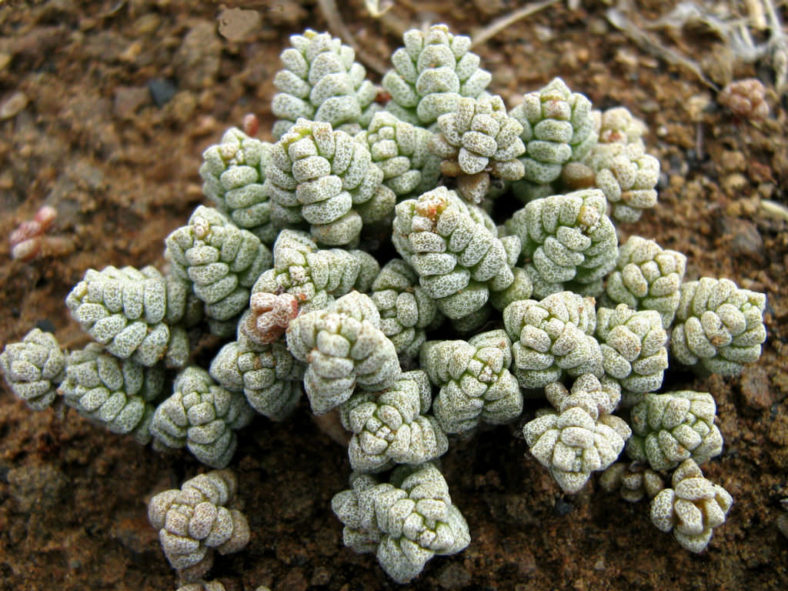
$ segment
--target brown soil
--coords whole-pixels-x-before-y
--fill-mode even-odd
[[[788,174],[785,103],[771,96],[772,119],[757,125],[735,119],[693,75],[645,54],[604,22],[604,7],[568,11],[564,2],[510,27],[478,50],[506,100],[560,76],[602,108],[624,104],[650,125],[649,147],[661,160],[664,176],[660,207],[630,229],[689,256],[688,277],[724,276],[769,295],[768,339],[762,360],[735,380],[674,375],[673,384],[714,393],[726,450],[704,470],[731,493],[737,502],[705,553],[693,556],[650,524],[645,503],[630,505],[590,484],[578,496],[565,497],[526,450],[517,426],[493,429],[454,444],[442,463],[454,500],[468,519],[474,541],[461,555],[433,560],[412,588],[479,589],[788,589],[788,542],[776,528],[780,499],[788,495],[788,376],[786,356],[788,333],[788,233],[786,223],[769,217],[758,205],[762,198],[788,205],[784,187]],[[326,25],[314,1],[275,0],[244,3],[262,12],[262,26],[245,42],[231,42],[217,34],[218,3],[178,0],[0,2],[0,235],[7,235],[46,202],[60,212],[50,235],[66,238],[29,264],[10,260],[8,242],[0,241],[0,344],[17,340],[33,325],[52,326],[61,342],[74,347],[85,341],[66,312],[63,299],[87,268],[162,262],[162,239],[185,220],[202,198],[198,170],[202,150],[250,111],[258,114],[267,130],[273,77],[288,34]],[[4,590],[169,590],[178,586],[146,519],[145,500],[154,491],[175,486],[201,469],[187,453],[165,457],[97,428],[65,408],[33,413],[3,387],[0,403],[0,588]],[[341,525],[329,509],[332,495],[345,487],[349,469],[343,450],[317,429],[303,407],[290,422],[275,425],[260,417],[242,433],[234,464],[253,534],[243,553],[219,558],[212,572],[230,591],[251,590],[262,583],[278,590],[395,588],[369,555],[357,555],[342,546]],[[383,22],[368,18],[359,0],[342,7],[343,18],[369,53],[382,57],[400,44],[396,28],[418,23],[417,13],[465,33],[514,8],[509,0],[434,2],[397,1],[394,13]],[[718,81],[757,75],[768,82],[771,71],[731,65],[730,56],[713,38],[684,32],[665,40],[710,65]],[[147,87],[152,84],[177,90],[166,104],[156,105]],[[639,8],[651,19],[668,11],[671,3],[651,0]]]

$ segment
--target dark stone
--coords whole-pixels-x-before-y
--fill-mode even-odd
[[[55,332],[55,327],[52,321],[47,318],[40,320],[35,323],[35,327],[44,332],[53,333]]]
[[[162,78],[154,78],[149,81],[147,86],[152,99],[157,107],[161,108],[171,100],[177,91],[176,86],[169,80]]]
[[[574,508],[572,504],[566,501],[562,498],[559,498],[556,502],[554,509],[555,514],[560,516],[564,516],[570,513]]]

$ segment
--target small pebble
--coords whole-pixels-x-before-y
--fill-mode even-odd
[[[121,119],[128,119],[133,117],[138,109],[151,100],[151,92],[149,88],[141,87],[117,87],[115,90],[113,109],[114,114]]]
[[[26,94],[20,91],[16,91],[0,105],[0,120],[5,120],[14,117],[24,109],[28,104],[29,100]]]
[[[161,23],[161,19],[156,13],[149,13],[138,18],[133,25],[132,29],[136,37],[137,36],[143,36],[156,31],[159,27]]]
[[[260,28],[262,20],[259,12],[255,10],[246,10],[238,8],[224,9],[218,16],[219,26],[219,32],[221,36],[230,41],[243,41],[252,36]]]
[[[216,23],[207,21],[195,24],[187,33],[173,59],[173,63],[180,88],[197,90],[214,86],[219,71],[223,44],[216,32]]]
[[[756,225],[748,220],[732,217],[722,216],[716,219],[716,229],[721,240],[726,246],[730,255],[748,257],[755,260],[762,260],[764,256],[764,243]]]
[[[759,410],[764,410],[770,408],[773,402],[773,398],[771,393],[768,375],[764,367],[757,366],[748,366],[743,371],[741,377],[741,389],[744,402],[750,407]]]

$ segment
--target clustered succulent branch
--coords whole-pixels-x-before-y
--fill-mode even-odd
[[[120,359],[106,352],[96,343],[90,343],[84,349],[71,352],[68,357],[65,377],[58,390],[63,394],[65,403],[74,408],[82,415],[107,427],[112,433],[125,434],[132,433],[140,443],[148,443],[151,438],[151,425],[156,403],[163,397],[165,381],[164,366],[145,367],[131,359]]]
[[[417,195],[432,188],[437,184],[440,173],[440,159],[428,150],[428,145],[432,135],[429,131],[417,125],[413,125],[396,117],[388,112],[382,111],[375,114],[366,130],[362,131],[354,138],[367,144],[373,161],[383,171],[383,184],[390,189],[400,198]]]
[[[664,371],[668,368],[667,336],[658,313],[650,310],[636,311],[622,304],[614,309],[600,307],[597,312],[597,322],[595,334],[601,346],[604,372],[618,381],[623,389],[636,394],[654,391],[662,386]]]
[[[251,231],[265,244],[270,245],[275,241],[278,230],[272,222],[270,196],[264,185],[266,168],[270,159],[272,144],[249,136],[239,129],[231,128],[223,135],[220,144],[209,147],[203,154],[203,163],[199,171],[204,182],[203,191],[208,198],[239,227]]]
[[[164,359],[169,367],[182,367],[188,359],[189,345],[184,323],[190,324],[202,311],[190,301],[188,284],[174,277],[164,277],[158,270],[149,266],[140,270],[130,267],[119,269],[110,266],[100,271],[89,269],[83,280],[75,286],[66,299],[66,303],[73,317],[88,334],[111,354],[121,359],[131,358],[146,366],[152,366]]]
[[[507,114],[503,99],[499,96],[484,97],[476,99],[465,97],[460,98],[454,111],[440,115],[437,122],[438,132],[430,140],[429,147],[432,152],[442,158],[441,172],[448,177],[458,177],[458,190],[462,197],[475,204],[481,203],[490,190],[491,176],[508,181],[517,181],[524,176],[524,165],[518,158],[525,153],[525,146],[519,136],[523,131],[522,125]]]
[[[196,366],[189,366],[178,375],[173,386],[173,394],[156,408],[150,429],[157,444],[164,448],[188,448],[200,462],[215,468],[225,468],[234,454],[237,442],[234,431],[247,425],[251,420],[253,414],[244,397],[237,393],[229,391],[216,384],[206,371]]]
[[[607,277],[605,297],[614,303],[622,303],[633,309],[654,310],[660,314],[663,326],[666,330],[672,325],[680,299],[680,288],[685,274],[686,256],[676,251],[662,249],[656,242],[632,235],[626,243],[621,246],[615,270]]]
[[[602,292],[602,280],[615,266],[618,254],[618,242],[614,225],[606,213],[607,203],[604,195],[599,189],[585,189],[575,192],[535,199],[514,214],[506,224],[507,231],[520,239],[525,267],[533,282],[534,295],[541,298],[569,287],[588,295],[599,296]]]
[[[541,411],[536,418],[525,425],[523,433],[531,452],[538,461],[549,470],[561,488],[567,493],[576,493],[585,485],[592,472],[607,469],[618,457],[632,431],[624,420],[612,414],[620,399],[620,388],[614,380],[601,382],[591,374],[584,374],[575,381],[570,392],[559,382],[550,383],[546,388],[546,395],[554,408]]]
[[[174,275],[188,283],[195,296],[204,303],[205,314],[211,319],[222,323],[235,319],[248,305],[249,289],[263,271],[271,266],[272,256],[267,247],[253,234],[236,226],[225,216],[215,209],[199,206],[192,215],[187,226],[177,229],[167,237],[165,254],[170,262]],[[227,331],[219,329],[220,334]]]
[[[492,77],[490,73],[480,68],[480,58],[470,51],[471,42],[470,37],[452,34],[446,25],[434,25],[425,32],[418,30],[407,31],[403,36],[404,46],[393,53],[391,59],[393,68],[387,72],[382,81],[382,86],[392,95],[386,109],[403,121],[425,127],[435,122],[440,115],[454,111],[461,97],[476,98],[483,94]]]
[[[657,203],[658,160],[645,152],[645,125],[622,107],[593,112],[590,101],[557,78],[508,112],[502,98],[486,91],[491,77],[470,50],[470,39],[439,25],[407,32],[381,84],[391,99],[368,80],[350,48],[325,32],[294,35],[275,80],[273,144],[256,138],[256,123],[232,129],[203,153],[203,190],[215,208],[201,206],[166,239],[167,274],[150,267],[90,269],[65,300],[72,316],[93,341],[80,350],[64,351],[53,335],[35,329],[0,353],[0,366],[13,393],[39,411],[61,399],[88,419],[162,451],[187,448],[199,462],[221,470],[230,464],[242,430],[257,414],[282,422],[298,409],[304,391],[314,414],[346,431],[335,438],[348,441],[350,488],[334,496],[331,507],[344,525],[344,543],[358,552],[374,552],[383,570],[400,584],[413,580],[433,556],[457,553],[470,543],[469,530],[436,463],[449,449],[454,433],[467,438],[481,425],[521,422],[528,450],[566,493],[578,493],[596,471],[602,487],[632,502],[649,497],[653,523],[694,553],[704,549],[733,502],[728,492],[704,478],[698,466],[723,452],[713,395],[697,391],[662,391],[670,359],[699,372],[734,376],[759,358],[765,338],[765,296],[720,278],[685,279],[686,257],[635,235],[619,246],[619,224],[635,221]],[[222,587],[202,580],[215,554],[240,550],[250,538],[247,522],[234,506],[235,477],[223,470],[204,474],[152,498],[148,512],[167,556],[189,591]],[[526,203],[507,218],[496,204],[517,197]],[[539,398],[550,406],[534,411]]]
[[[286,293],[294,296],[298,302],[300,311],[324,308],[337,297],[347,294],[354,289],[364,292],[368,291],[380,268],[375,259],[367,253],[357,250],[331,249],[319,249],[317,244],[306,233],[293,230],[282,229],[273,247],[273,267],[262,273],[252,287],[252,294],[263,292],[275,295]]]
[[[376,552],[379,563],[388,575],[398,583],[408,583],[421,572],[426,562],[434,556],[455,554],[465,548],[471,542],[467,524],[457,507],[452,504],[447,484],[437,467],[429,462],[416,467],[401,466],[393,471],[389,483],[380,483],[370,475],[353,473],[350,479],[352,488],[335,495],[331,507],[345,526],[343,533],[344,543],[358,552]]]
[[[0,364],[7,383],[16,396],[27,403],[34,410],[44,410],[54,402],[57,388],[65,377],[66,357],[54,336],[35,327],[20,342],[7,345],[0,356]]]
[[[373,391],[389,387],[400,376],[401,371],[395,347],[380,329],[380,316],[374,302],[367,296],[354,291],[322,309],[303,314],[291,323],[287,333],[288,348],[295,358],[308,364],[304,375],[304,387],[314,413],[323,414],[349,399],[358,386]]]
[[[481,420],[495,424],[510,422],[520,416],[523,406],[523,398],[515,378],[509,371],[512,362],[511,343],[505,331],[500,329],[476,335],[468,341],[429,341],[422,346],[420,363],[429,376],[432,383],[440,388],[434,403],[434,413],[445,433],[459,433],[475,428]]]
[[[384,172],[374,162],[367,146],[344,131],[334,130],[330,124],[300,118],[273,147],[265,187],[270,193],[273,204],[272,217],[278,226],[308,224],[313,237],[320,243],[333,246],[353,244],[357,241],[363,224],[378,221],[387,216],[395,205],[396,197],[393,191],[383,184]]]
[[[590,183],[602,190],[611,206],[611,216],[618,222],[633,222],[638,220],[644,210],[654,207],[657,202],[656,188],[659,178],[659,160],[645,152],[645,146],[641,137],[646,128],[642,122],[634,118],[626,108],[617,107],[601,113],[593,113],[599,117],[599,139],[583,159],[567,167],[562,178],[566,185],[584,185]]]
[[[397,205],[393,228],[392,240],[398,252],[418,274],[420,285],[429,296],[435,300],[441,312],[452,319],[462,319],[476,313],[487,303],[491,291],[503,291],[514,282],[513,265],[519,245],[517,237],[512,236],[499,239],[493,222],[485,212],[476,206],[466,204],[453,192],[442,186],[421,195],[418,199],[405,200]]]
[[[553,194],[555,189],[552,184],[559,180],[566,164],[581,160],[596,143],[598,132],[591,109],[591,103],[584,95],[572,92],[559,77],[540,90],[526,94],[521,103],[510,112],[511,116],[520,123],[523,129],[521,137],[526,147],[525,153],[521,160],[524,166],[524,177],[514,186],[519,197],[528,200]]]
[[[766,331],[763,322],[763,315],[766,303],[766,295],[737,287],[735,283],[727,279],[704,278],[682,284],[680,291],[680,299],[671,341],[672,353],[680,363],[710,372],[725,375],[737,375],[742,371],[744,364],[752,363],[760,357],[762,344],[766,338]]]
[[[704,477],[699,467],[691,458],[683,462],[674,472],[672,478],[673,488],[666,488],[658,493],[653,500],[651,507],[651,520],[658,529],[665,532],[673,531],[675,539],[687,550],[697,553],[706,548],[712,536],[712,530],[723,524],[733,502],[731,495],[721,486],[713,483]]]
[[[548,296],[542,300],[520,300],[512,303],[503,311],[503,320],[507,333],[511,337],[515,371],[521,387],[527,389],[543,388],[568,376],[577,377],[586,373],[602,376],[603,370],[603,358],[600,345],[593,335],[596,324],[596,318],[593,298],[583,297],[568,290]]]
[[[408,464],[417,465],[438,458],[448,450],[448,439],[434,417],[428,415],[432,401],[431,387],[425,374],[418,369],[404,374],[386,390],[355,395],[340,408],[342,425],[352,433],[348,450],[351,467],[359,472],[378,472],[398,464]]]
[[[355,61],[355,51],[327,33],[321,33],[308,29],[301,35],[293,35],[290,39],[292,47],[283,51],[280,57],[283,67],[274,77],[274,84],[279,91],[273,98],[271,107],[274,115],[280,119],[274,124],[272,132],[277,139],[283,136],[299,118],[328,123],[335,127],[354,134],[366,126],[375,110],[375,99],[378,93],[377,87],[367,79],[365,68]]]
[[[663,479],[658,473],[638,462],[627,464],[623,462],[616,462],[602,473],[599,480],[600,486],[608,492],[619,490],[622,498],[629,502],[635,503],[647,496],[651,499],[657,495],[664,487]]]
[[[209,374],[224,388],[233,392],[243,392],[249,405],[256,411],[274,421],[281,421],[287,418],[295,409],[302,394],[302,388],[305,366],[294,358],[282,342],[258,345],[240,335],[238,339],[223,346],[211,362]]]
[[[420,348],[426,339],[426,330],[437,327],[442,321],[443,317],[435,302],[423,288],[418,285],[418,274],[402,259],[392,259],[381,270],[371,287],[371,297],[378,309],[381,319],[381,330],[394,344],[398,353],[410,358],[418,357]]]
[[[661,394],[648,394],[631,410],[631,423],[634,433],[627,446],[627,454],[634,460],[648,463],[653,470],[662,471],[676,468],[683,460],[692,459],[699,465],[722,453],[723,439],[718,427],[714,423],[716,412],[716,405],[711,394],[691,391],[680,391]]]
[[[246,517],[236,507],[237,479],[233,473],[227,470],[220,470],[199,475],[185,482],[180,490],[174,489],[163,491],[152,497],[148,505],[148,518],[151,524],[158,532],[163,550],[172,567],[177,570],[181,579],[187,582],[198,581],[212,567],[214,550],[223,555],[240,551],[248,544],[250,532]]]

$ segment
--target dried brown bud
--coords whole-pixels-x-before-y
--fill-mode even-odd
[[[47,231],[57,217],[57,212],[52,206],[43,206],[38,210],[33,219],[41,226],[42,231]]]
[[[41,239],[45,232],[50,228],[57,216],[57,212],[52,206],[43,206],[37,211],[32,220],[28,220],[21,223],[11,234],[9,238],[11,249],[11,257],[16,260],[20,260],[24,262],[28,262],[35,258],[41,250],[42,243]]]
[[[242,328],[245,335],[254,342],[261,345],[273,343],[282,336],[293,319],[298,315],[299,303],[298,298],[288,293],[276,295],[265,292],[253,293],[250,299],[251,314],[247,318]]]
[[[249,113],[244,116],[243,121],[243,130],[245,134],[251,137],[255,137],[259,130],[259,120],[257,116],[252,113]]]
[[[562,174],[562,179],[564,183],[569,189],[574,190],[589,188],[594,187],[596,182],[594,170],[585,164],[578,162],[569,162],[563,167]]]
[[[15,260],[19,260],[23,262],[29,262],[35,258],[39,253],[41,249],[41,238],[37,236],[32,238],[15,243],[12,240],[11,258]]]
[[[729,109],[740,118],[752,121],[762,121],[769,116],[769,107],[765,100],[766,89],[758,79],[753,78],[730,82],[718,95],[718,102]]]

